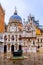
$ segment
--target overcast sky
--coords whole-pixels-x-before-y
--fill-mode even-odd
[[[43,24],[43,0],[0,0],[0,2],[5,11],[5,22],[8,23],[9,21],[10,16],[13,15],[15,9],[15,5],[16,6],[18,14],[19,15],[20,15],[22,19],[25,18],[26,20],[30,12],[34,17],[35,15],[35,19],[38,20],[39,20],[40,24]]]

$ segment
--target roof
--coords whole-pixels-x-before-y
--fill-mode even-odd
[[[10,17],[10,21],[11,23],[14,22],[15,19],[17,23],[18,20],[21,24],[22,20],[21,18],[17,13],[17,11],[16,8],[14,14]]]
[[[18,20],[22,21],[21,17],[18,15],[13,15],[9,18],[12,19]]]

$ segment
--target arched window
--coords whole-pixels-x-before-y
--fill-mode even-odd
[[[42,44],[42,40],[41,38],[41,42]]]
[[[35,45],[35,42],[33,40],[33,45]]]
[[[21,40],[21,35],[19,35],[19,40]]]
[[[38,42],[39,44],[39,40],[38,38]]]
[[[14,41],[14,35],[12,35],[11,39]]]
[[[5,35],[4,38],[5,42],[7,39],[7,35]]]

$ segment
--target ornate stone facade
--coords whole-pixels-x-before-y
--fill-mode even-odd
[[[4,24],[4,17],[5,13],[4,15],[3,10],[1,10],[2,8],[0,4],[1,9],[0,7],[0,18],[1,16],[0,20],[0,24],[1,22],[0,27],[1,27],[0,30],[0,52],[10,52],[17,51],[19,49],[19,45],[22,45],[22,48],[23,52],[36,52],[37,47],[39,46],[43,46],[43,38],[42,34],[43,36],[43,32],[42,28],[39,27],[39,22],[34,19],[35,18],[30,15],[29,14],[28,19],[27,23],[24,18],[23,24],[22,21],[21,17],[17,14],[17,10],[15,10],[14,15],[13,15],[10,17],[8,25]],[[2,12],[2,16],[1,14]],[[1,30],[1,28],[2,28],[2,29]]]

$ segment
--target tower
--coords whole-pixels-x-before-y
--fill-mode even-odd
[[[0,33],[4,32],[4,19],[5,13],[0,3]]]

